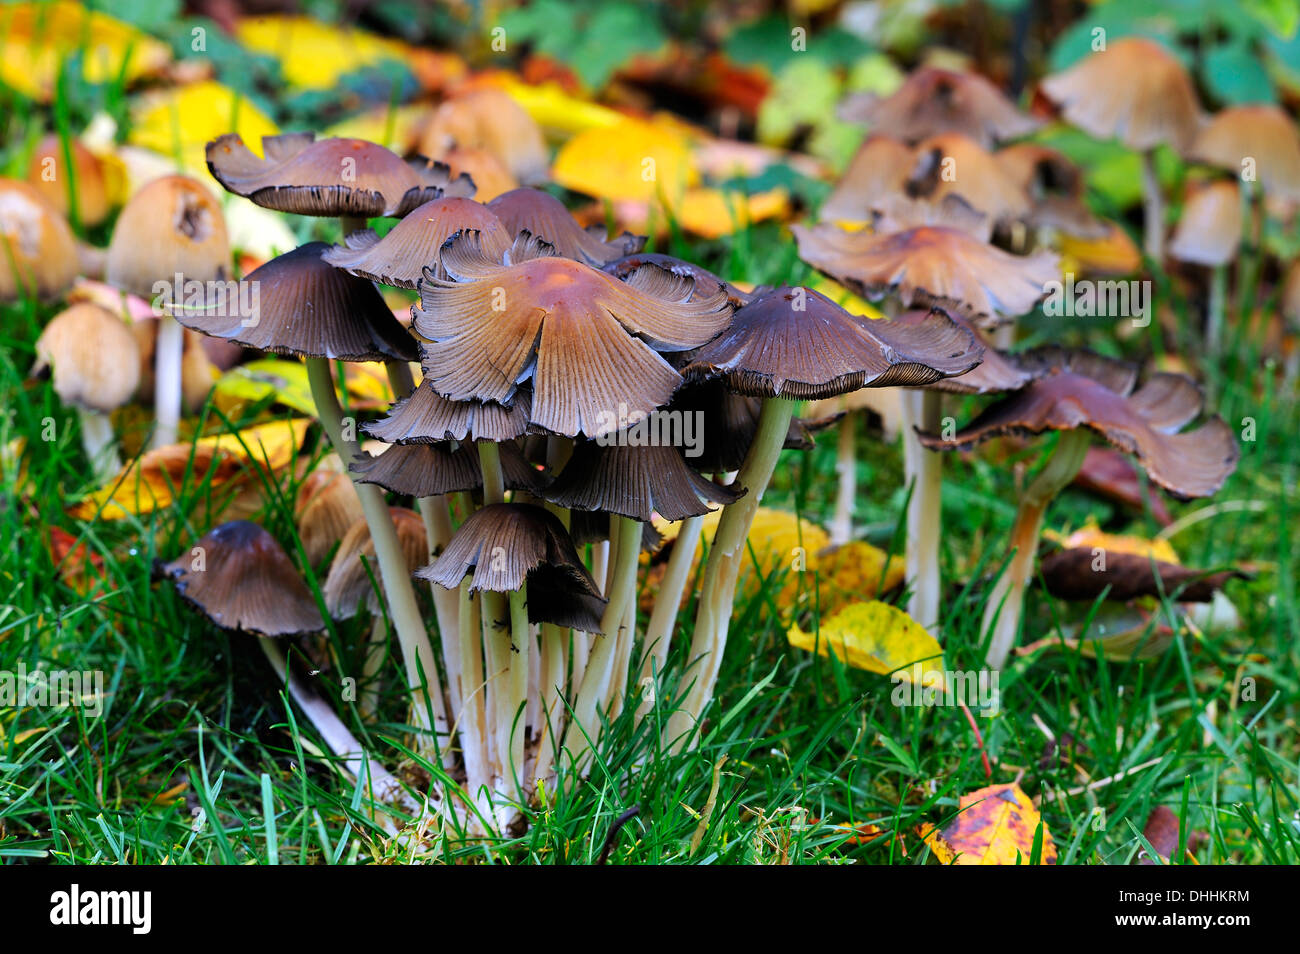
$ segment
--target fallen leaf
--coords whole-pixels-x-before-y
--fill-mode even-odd
[[[343,77],[365,67],[376,66],[385,61],[404,62],[412,49],[402,42],[372,34],[360,29],[336,26],[306,16],[268,15],[240,19],[235,36],[250,51],[271,56],[279,62],[282,75],[294,90],[329,90],[335,88]]]
[[[1129,274],[1138,270],[1142,263],[1141,256],[1135,244],[1124,229],[1114,222],[1107,222],[1110,230],[1107,235],[1097,239],[1087,239],[1061,234],[1059,239],[1062,273],[1117,275]]]
[[[85,541],[79,541],[76,536],[58,527],[51,527],[48,542],[50,556],[63,581],[78,593],[87,595],[104,577],[104,561],[102,555],[90,551]]]
[[[593,128],[577,134],[559,149],[551,173],[555,182],[571,190],[611,201],[662,202],[670,209],[676,208],[686,191],[700,180],[691,155],[691,147],[678,123],[658,117],[651,121],[625,116],[617,124]]]
[[[1168,864],[1178,847],[1180,822],[1178,817],[1168,806],[1158,805],[1152,811],[1143,830],[1143,837],[1160,856],[1162,863]],[[1206,837],[1203,833],[1194,830],[1188,832],[1185,848],[1185,864],[1200,865],[1192,851],[1195,845],[1204,841]],[[1141,865],[1156,865],[1157,861],[1151,858],[1144,848],[1139,852],[1136,864]]]
[[[961,797],[959,801],[959,815],[942,831],[932,826],[923,826],[919,833],[943,864],[970,865],[1012,865],[1029,863],[1038,826],[1042,824],[1041,864],[1056,864],[1057,850],[1051,835],[1033,803],[1016,783],[1008,783],[982,788]]]
[[[922,685],[930,685],[934,679],[942,680],[944,666],[941,646],[922,626],[897,607],[878,601],[867,601],[852,604],[822,620],[816,633],[807,633],[795,624],[788,629],[787,636],[791,646],[823,655],[833,652],[838,659],[851,667],[884,675],[896,672],[911,682],[918,674]]]
[[[225,133],[236,132],[258,152],[263,136],[277,134],[279,130],[275,123],[250,100],[237,91],[214,81],[205,80],[151,93],[140,98],[133,107],[128,142],[174,160],[183,171],[201,174],[204,181],[209,182],[205,151],[208,142]]]

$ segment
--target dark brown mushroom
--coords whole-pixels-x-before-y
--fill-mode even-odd
[[[694,280],[699,290],[704,293],[711,293],[715,285],[724,289],[731,304],[737,308],[748,302],[752,296],[700,266],[666,254],[638,252],[609,262],[603,269],[621,280],[626,280],[645,266],[649,265],[681,277]]]
[[[479,490],[484,484],[478,452],[472,444],[462,444],[454,449],[443,443],[409,443],[392,445],[376,456],[365,453],[349,467],[361,482],[377,484],[393,492],[419,498]],[[535,495],[540,493],[545,482],[544,474],[527,462],[515,443],[500,443],[500,454],[505,490],[522,490]]]
[[[639,251],[646,239],[626,233],[610,240],[582,228],[560,201],[548,193],[536,189],[520,188],[496,197],[486,205],[501,220],[512,235],[526,231],[552,245],[561,256],[577,260],[596,267]]]
[[[440,443],[446,441],[509,441],[527,432],[532,399],[530,390],[523,388],[518,390],[509,406],[491,402],[467,401],[452,401],[437,393],[427,380],[423,380],[411,395],[396,402],[383,419],[363,425],[362,430],[369,435],[389,444],[424,443]]]
[[[1209,572],[1153,559],[1143,554],[1108,551],[1100,563],[1093,547],[1075,547],[1057,551],[1043,558],[1039,566],[1048,593],[1062,599],[1074,601],[1093,601],[1104,594],[1110,600],[1125,601],[1146,597],[1166,597],[1181,602],[1209,602],[1229,579],[1249,579],[1248,575],[1237,570]]]

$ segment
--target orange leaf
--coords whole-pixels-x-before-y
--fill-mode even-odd
[[[1029,863],[1037,829],[1042,820],[1034,804],[1016,783],[1008,783],[982,788],[961,797],[959,803],[960,813],[942,832],[933,826],[923,826],[918,832],[942,863],[961,865],[1009,865]],[[1044,822],[1041,864],[1056,864],[1057,849]]]

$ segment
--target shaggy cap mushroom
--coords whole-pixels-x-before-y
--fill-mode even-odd
[[[0,301],[11,301],[30,293],[43,300],[54,298],[71,286],[78,270],[78,246],[70,228],[59,213],[29,183],[0,178]]]
[[[474,185],[467,177],[452,178],[446,166],[420,157],[408,162],[382,146],[360,139],[330,138],[316,141],[314,133],[294,133],[263,137],[263,157],[256,156],[236,133],[220,136],[206,146],[207,165],[213,177],[231,192],[272,210],[308,215],[362,218],[402,216],[429,201],[446,195],[472,197]]]
[[[1145,38],[1127,37],[1110,41],[1104,50],[1095,52],[1063,71],[1044,78],[1041,85],[1046,95],[1060,107],[1066,120],[1098,139],[1115,139],[1134,150],[1147,150],[1163,143],[1184,153],[1195,137],[1200,119],[1200,109],[1191,79],[1180,61],[1160,43]]]
[[[429,202],[415,209],[394,226],[381,240],[373,230],[367,229],[351,233],[345,239],[345,247],[332,247],[321,257],[329,264],[357,276],[391,286],[415,289],[427,265],[439,279],[446,277],[440,262],[441,248],[452,236],[466,229],[479,232],[485,248],[503,252],[511,246],[512,238],[495,214],[481,204],[469,198],[447,197]]]
[[[524,504],[492,504],[476,511],[460,526],[439,557],[414,575],[454,590],[467,575],[471,575],[470,591],[516,592],[527,583],[527,610],[530,623],[551,623],[591,633],[600,632],[600,623],[605,601],[560,520],[543,508]]]
[[[57,134],[49,134],[39,142],[28,165],[27,180],[59,214],[66,217],[70,216],[69,192],[74,189],[78,221],[87,226],[97,225],[107,218],[111,208],[109,199],[107,178],[103,162],[77,139],[68,139],[68,150],[71,156],[72,175],[67,174],[64,147]]]
[[[545,249],[529,236],[520,237],[510,265],[496,264],[485,256],[476,233],[464,233],[444,251],[443,266],[458,284],[430,279],[421,284],[421,304],[413,311],[415,331],[432,343],[424,347],[423,366],[432,389],[454,401],[512,402],[519,384],[531,381],[533,390],[529,423],[555,434],[595,437],[619,429],[618,417],[642,417],[667,403],[682,378],[658,352],[687,350],[702,345],[725,327],[733,313],[723,290],[697,295],[694,281],[651,266],[643,266],[623,281],[574,260],[545,256]]]
[[[874,130],[906,142],[914,143],[931,136],[954,132],[966,135],[987,149],[999,142],[1027,135],[1038,128],[1039,123],[1023,113],[990,81],[976,74],[925,66],[912,72],[895,93],[883,98],[868,94],[853,96],[842,105],[839,116],[846,121],[867,123]]]
[[[644,266],[654,266],[695,282],[697,293],[711,292],[716,285],[722,287],[733,307],[738,308],[749,301],[752,296],[700,266],[666,254],[640,252],[617,259],[605,265],[603,270],[622,280],[626,279]]]
[[[915,309],[902,313],[889,322],[900,327],[916,327],[932,320],[931,316],[936,312],[970,333],[976,344],[983,349],[980,363],[970,371],[951,377],[941,378],[926,386],[937,390],[962,394],[986,394],[1018,390],[1032,380],[1033,373],[989,344],[978,330],[962,316],[936,308],[927,310]]]
[[[1059,599],[1093,602],[1105,592],[1107,600],[1128,601],[1144,597],[1168,596],[1180,602],[1210,602],[1229,579],[1248,579],[1247,575],[1235,569],[1213,573],[1153,559],[1148,555],[1118,551],[1106,551],[1104,565],[1098,568],[1095,547],[1071,547],[1051,554],[1042,559],[1039,569],[1049,593]]]
[[[295,525],[308,562],[314,565],[320,562],[334,545],[340,542],[347,530],[364,517],[360,501],[350,479],[342,471],[320,467],[306,477],[299,486],[295,504]]]
[[[559,255],[599,267],[611,261],[640,251],[646,238],[625,233],[614,239],[603,238],[603,230],[584,230],[559,200],[546,192],[529,188],[521,188],[500,195],[486,205],[495,213],[511,235],[526,231],[554,247]]]
[[[382,611],[382,598],[375,588],[378,581],[377,559],[368,524],[362,518],[352,524],[342,538],[321,590],[328,613],[336,620],[351,619],[363,603],[372,616]],[[420,515],[406,508],[390,507],[389,511],[408,570],[411,574],[428,560],[429,552],[425,525]]]
[[[172,284],[178,274],[186,281],[207,282],[224,278],[229,272],[231,253],[224,215],[214,195],[198,181],[187,176],[173,175],[153,180],[128,200],[116,222],[107,255],[106,280],[124,291],[149,300],[155,299],[154,284],[162,280]],[[171,302],[184,293],[182,288],[173,288]]]
[[[458,94],[439,105],[430,118],[419,139],[419,151],[435,158],[447,160],[453,150],[483,150],[500,160],[510,175],[521,182],[530,184],[544,182],[548,177],[548,154],[540,127],[512,97],[500,90],[485,88]]]
[[[1239,176],[1246,171],[1246,161],[1250,160],[1256,177],[1268,194],[1284,198],[1300,199],[1300,132],[1289,116],[1275,104],[1251,104],[1227,108],[1216,114],[1197,134],[1188,151],[1188,158],[1219,167]]]
[[[127,403],[138,388],[140,371],[139,347],[131,330],[119,317],[96,304],[84,302],[72,306],[52,319],[42,332],[35,345],[36,359],[31,374],[39,375],[52,368],[54,389],[64,403],[95,411],[108,412]]]
[[[452,401],[437,393],[426,377],[411,394],[393,405],[385,418],[363,425],[363,432],[388,444],[437,443],[453,440],[502,442],[511,440],[527,433],[531,403],[531,393],[525,389],[518,390],[509,406],[494,402]]]
[[[465,443],[454,449],[444,443],[409,443],[393,445],[373,457],[368,452],[349,466],[360,482],[376,484],[396,493],[419,498],[478,490],[484,485],[479,455],[473,444]],[[515,443],[508,442],[498,445],[505,490],[523,490],[534,495],[540,493],[545,482],[543,474],[528,463]]]
[[[1177,260],[1207,266],[1219,266],[1230,262],[1236,255],[1242,232],[1240,194],[1236,180],[1224,180],[1209,184],[1191,193],[1184,205],[1182,214],[1169,245],[1169,254]]]
[[[1001,149],[993,156],[1005,173],[1029,198],[1031,208],[1025,222],[1032,227],[1050,229],[1080,238],[1090,239],[1101,238],[1109,232],[1106,224],[1092,213],[1084,201],[1084,178],[1078,167],[1058,151],[1036,143],[1018,143]]]
[[[1005,222],[1027,218],[1032,208],[1028,194],[1006,171],[995,156],[970,137],[957,133],[947,133],[926,138],[915,147],[914,166],[905,185],[908,193],[938,203],[949,195],[959,196],[994,222]]]
[[[329,245],[314,241],[277,257],[247,275],[234,295],[227,291],[222,301],[206,301],[193,308],[188,302],[173,313],[178,321],[189,328],[248,347],[281,354],[353,361],[401,360],[412,361],[419,357],[415,341],[399,323],[372,283],[330,266],[321,257]],[[245,288],[257,293],[244,294]]]
[[[279,543],[265,529],[250,521],[235,521],[219,525],[171,563],[155,562],[155,578],[172,580],[182,598],[221,628],[267,637],[290,636],[323,630],[325,624],[309,589]]]
[[[873,134],[866,139],[857,150],[840,180],[820,208],[818,217],[823,221],[869,222],[872,218],[872,210],[883,200],[904,190],[917,164],[915,151],[903,142],[888,136]]]

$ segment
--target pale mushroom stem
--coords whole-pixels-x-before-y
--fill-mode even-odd
[[[379,488],[373,484],[359,482],[353,474],[353,481],[374,546],[384,593],[402,651],[415,724],[424,729],[434,728],[445,737],[445,710],[432,646],[418,608],[410,575],[389,509]],[[328,358],[308,357],[306,363],[310,386],[320,422],[344,463],[356,460],[359,450],[355,440],[344,433],[342,410],[339,404]],[[421,739],[421,751],[431,753],[434,739]],[[432,702],[435,726],[429,726],[430,698]]]
[[[906,577],[912,589],[907,613],[921,625],[929,627],[938,622],[941,587],[939,552],[941,528],[942,457],[940,452],[928,450],[918,440],[917,428],[930,434],[940,430],[940,392],[930,389],[903,389],[902,410],[904,437],[905,485],[912,488],[907,510]]]
[[[363,662],[362,679],[363,688],[359,702],[359,708],[363,718],[370,720],[377,713],[380,694],[378,678],[384,659],[388,641],[386,624],[381,614],[376,614],[372,620],[365,658]]]
[[[681,706],[669,719],[665,743],[675,752],[694,740],[696,729],[714,691],[726,642],[736,586],[749,531],[778,460],[795,408],[795,401],[782,398],[766,398],[763,403],[756,435],[734,484],[747,492],[737,500],[725,507],[706,561],[689,660],[697,666],[694,680],[684,696]]]
[[[419,807],[398,780],[383,766],[366,755],[363,747],[324,699],[300,679],[289,666],[285,654],[272,639],[259,637],[257,641],[280,680],[288,689],[291,697],[306,716],[331,751],[343,760],[343,767],[351,776],[366,783],[372,798],[379,805],[396,807],[415,818],[421,814]],[[382,825],[390,834],[396,832],[400,818],[393,816],[383,820]]]
[[[509,608],[504,594],[485,592],[481,595],[482,611],[482,637],[487,668],[487,690],[488,724],[494,739],[492,755],[495,770],[501,778],[507,778],[511,770],[511,732],[515,714],[510,686],[513,681],[511,655],[509,651]],[[498,445],[490,441],[477,442],[483,482],[483,503],[487,506],[504,502],[504,482]],[[522,771],[522,762],[517,768]]]
[[[636,616],[635,579],[632,597],[627,602],[622,622],[618,630],[618,642],[611,676],[606,685],[603,704],[611,722],[621,715],[626,697],[628,672],[631,664],[636,632]]]
[[[856,501],[856,428],[857,414],[852,410],[847,410],[837,427],[837,457],[836,461],[837,493],[834,512],[829,528],[830,543],[837,545],[847,543],[852,537],[852,519]]]
[[[997,671],[1002,668],[1018,635],[1026,589],[1032,578],[1039,536],[1046,508],[1059,492],[1070,483],[1080,470],[1090,441],[1089,431],[1082,429],[1062,431],[1055,450],[1043,469],[1021,496],[1011,536],[1012,557],[1005,571],[996,583],[986,603],[983,621],[984,632],[991,636],[986,658],[988,667]]]
[[[530,654],[532,643],[527,611],[527,584],[509,594],[510,635],[511,645],[508,704],[510,711],[510,735],[509,764],[510,776],[515,782],[522,802],[527,798],[529,786],[525,785],[525,746],[527,739],[527,708],[529,697]]]
[[[643,685],[649,679],[653,694],[647,692],[637,711],[637,717],[642,718],[654,705],[658,690],[657,681],[662,678],[671,644],[671,639],[685,590],[690,578],[703,527],[703,516],[694,516],[686,519],[679,528],[647,626],[643,643],[646,655],[637,685]]]
[[[599,727],[598,711],[610,679],[618,677],[614,668],[620,641],[619,631],[625,618],[628,605],[634,599],[642,529],[638,522],[626,517],[611,514],[611,562],[607,592],[608,600],[600,622],[603,635],[596,635],[574,703],[571,718],[564,735],[563,748],[568,750],[576,770],[584,774],[590,759],[590,746],[596,741]]]
[[[1144,249],[1147,256],[1158,266],[1163,260],[1164,224],[1163,201],[1160,183],[1155,166],[1154,150],[1144,150],[1140,155],[1143,196],[1144,220]]]
[[[458,619],[459,603],[456,592],[431,583],[430,589],[435,608],[447,685],[449,713],[460,711],[462,701],[461,666],[461,652],[458,645],[460,630]],[[418,499],[418,505],[425,527],[429,550],[429,561],[433,562],[450,541],[453,534],[449,501],[445,494]]]
[[[1227,264],[1222,264],[1212,267],[1208,291],[1205,331],[1205,345],[1207,355],[1211,358],[1217,358],[1221,355],[1223,330],[1227,295],[1228,277]]]
[[[537,728],[538,740],[534,782],[550,786],[555,775],[554,765],[555,743],[563,728],[564,709],[562,695],[566,681],[567,659],[565,647],[572,634],[568,629],[546,623],[542,628],[539,647],[542,657],[539,685],[541,704]]]
[[[116,446],[116,439],[109,415],[100,411],[84,408],[78,408],[78,412],[83,446],[97,485],[104,485],[121,470],[122,465]]]
[[[155,393],[154,397],[156,425],[151,446],[155,448],[177,443],[182,400],[182,372],[184,333],[182,326],[172,317],[163,314],[159,319],[155,352]]]
[[[466,771],[466,786],[472,801],[482,807],[485,800],[489,798],[491,778],[486,711],[483,660],[479,635],[480,621],[480,602],[471,589],[470,579],[466,578],[460,585],[458,597],[459,605],[458,613],[460,662],[459,666],[462,676],[462,705],[455,720]]]

